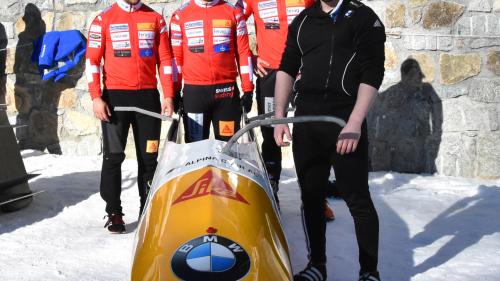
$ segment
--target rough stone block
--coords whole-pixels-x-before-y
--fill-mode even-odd
[[[386,28],[390,28],[405,27],[405,18],[406,8],[404,4],[397,2],[392,2],[387,5],[386,12],[386,19],[384,23]]]
[[[463,96],[458,98],[445,100],[442,101],[443,111],[443,125],[442,127],[444,132],[482,131],[489,131],[496,130],[498,127],[497,113],[496,104],[488,104],[475,101],[466,96]]]
[[[464,11],[466,6],[454,2],[448,1],[437,1],[429,5],[426,10],[423,17],[423,25],[425,29],[432,29],[449,26],[452,26]]]
[[[453,37],[447,36],[441,36],[437,38],[437,50],[444,51],[448,51],[452,50],[453,46]]]
[[[492,47],[499,46],[500,44],[500,38],[479,38],[475,39],[469,39],[465,40],[470,43],[467,44],[473,49],[478,49],[488,47]]]
[[[431,83],[434,81],[435,77],[435,64],[434,59],[430,57],[429,53],[425,52],[421,52],[417,53],[413,53],[410,58],[414,58],[418,62],[423,73],[425,75],[424,82]]]
[[[499,12],[500,10],[500,0],[494,0],[493,9],[494,12]]]
[[[495,132],[486,132],[478,134],[477,143],[477,171],[476,176],[483,178],[492,179],[500,177],[500,151],[499,147],[500,141],[500,130]]]
[[[386,42],[385,45],[385,63],[384,65],[386,70],[390,70],[394,69],[398,66],[399,62],[399,60],[393,45],[391,42]],[[254,42],[255,40],[255,36],[251,36],[254,38]]]
[[[459,18],[455,25],[456,33],[460,35],[471,35],[472,29],[472,17],[468,17],[464,16],[460,18]]]
[[[487,57],[487,68],[496,75],[499,76],[500,76],[500,51],[496,50],[490,50]]]
[[[450,85],[458,83],[468,78],[476,75],[480,73],[481,67],[481,56],[476,53],[469,54],[453,55],[444,53],[440,55],[440,60],[441,82],[445,85]]]
[[[475,101],[486,103],[500,103],[500,79],[495,79],[476,78],[471,80],[468,89],[470,98]]]
[[[93,4],[97,3],[97,0],[65,0],[65,4],[68,6],[74,5],[77,4]]]
[[[458,97],[468,95],[468,90],[467,88],[462,86],[463,85],[454,85],[452,86],[444,86],[438,87],[437,86],[436,91],[438,95],[442,100],[449,99],[457,98]]]
[[[76,107],[77,101],[77,96],[74,88],[69,88],[63,91],[62,91],[59,99],[58,108],[67,109],[73,108]]]
[[[64,12],[60,14],[57,14],[55,22],[55,30],[61,30],[59,31],[74,29],[81,30],[85,28],[87,17],[85,12]]]
[[[54,23],[55,13],[53,12],[47,12],[42,18],[45,23],[46,28],[46,32],[53,31],[54,27]]]
[[[476,151],[477,142],[475,134],[459,133],[446,133],[442,135],[437,164],[437,168],[439,173],[444,175],[453,176],[474,177],[475,173],[475,163],[477,158]]]
[[[61,141],[60,146],[64,155],[86,156],[93,155],[98,155],[102,153],[102,142],[100,137],[95,135],[85,136],[79,138],[73,139],[68,139]]]
[[[490,12],[492,9],[491,0],[474,0],[470,1],[468,9],[471,11],[486,12]]]
[[[419,8],[411,10],[411,14],[412,24],[417,24],[421,21],[422,17],[422,9]]]
[[[409,3],[411,7],[417,7],[426,5],[429,1],[430,0],[410,0]]]
[[[472,19],[472,30],[471,30],[473,35],[477,35],[486,34],[487,26],[487,19],[485,15],[475,15],[477,16],[472,16],[471,21]]]
[[[96,118],[89,114],[83,113],[77,111],[73,111],[67,110],[64,115],[64,127],[68,134],[72,136],[80,136],[96,134],[98,131],[99,124]]]

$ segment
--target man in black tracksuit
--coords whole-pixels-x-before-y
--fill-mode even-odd
[[[360,273],[359,281],[380,280],[377,268],[378,256],[378,237],[379,233],[378,216],[370,196],[368,184],[368,147],[365,118],[383,80],[385,29],[377,15],[368,7],[356,0],[321,0],[302,12],[290,25],[288,37],[277,78],[275,96],[277,118],[283,117],[290,90],[298,73],[299,75],[294,88],[299,92],[296,101],[296,116],[315,115],[327,115],[336,116],[346,120],[347,125],[343,128],[331,123],[304,123],[295,125],[293,135],[293,152],[301,193],[304,226],[307,239],[310,261],[307,267],[295,276],[293,280],[326,280],[326,224],[323,218],[324,198],[331,166],[333,165],[340,193],[347,204],[354,220],[359,251]],[[292,141],[288,125],[276,125],[274,135],[278,145],[288,145],[283,136]]]

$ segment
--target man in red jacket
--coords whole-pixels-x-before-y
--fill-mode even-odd
[[[125,232],[120,198],[121,190],[121,165],[125,158],[124,153],[129,127],[132,126],[137,157],[138,167],[137,181],[140,198],[140,214],[147,199],[148,183],[152,179],[156,168],[161,124],[159,119],[132,112],[113,112],[114,106],[133,106],[168,115],[172,115],[173,107],[172,58],[166,23],[162,16],[137,0],[118,0],[94,19],[89,29],[86,58],[86,73],[95,116],[102,121],[103,141],[103,161],[101,174],[100,191],[102,197],[105,201],[108,220],[105,226],[112,232]],[[163,91],[163,105],[161,105],[156,76],[157,69]],[[104,90],[101,91],[101,62],[104,58],[103,75]]]
[[[209,138],[210,124],[213,123],[215,138],[221,140],[227,140],[240,128],[241,110],[240,104],[247,111],[251,109],[253,92],[251,53],[249,47],[246,22],[241,10],[222,0],[191,0],[176,11],[172,16],[170,27],[170,37],[178,73],[176,73],[178,84],[184,79],[183,95],[182,99],[185,113],[184,121],[186,143]],[[239,71],[242,89],[245,94],[240,98],[236,80]]]
[[[256,95],[258,107],[258,113],[262,114],[274,111],[274,92],[276,76],[284,49],[288,31],[288,26],[292,21],[300,12],[314,3],[314,0],[240,0],[236,5],[243,9],[245,17],[248,18],[253,15],[256,31],[258,55],[256,57],[255,71],[257,74]],[[262,156],[268,172],[270,181],[274,191],[276,200],[279,202],[277,194],[279,188],[278,186],[282,169],[281,164],[282,159],[281,148],[276,145],[273,134],[273,127],[261,127],[263,139],[262,148]],[[334,213],[325,200],[325,218],[328,220],[334,220]]]

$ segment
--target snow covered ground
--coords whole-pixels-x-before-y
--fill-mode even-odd
[[[135,166],[133,160],[126,160],[123,173],[124,187],[122,198],[128,233],[123,235],[110,235],[103,227],[104,204],[98,193],[100,158],[56,156],[30,151],[22,153],[28,172],[43,174],[29,183],[33,191],[46,190],[36,198],[31,206],[16,213],[0,214],[0,280],[12,281],[29,280],[126,280],[130,264],[134,230],[137,224],[138,198],[135,182]],[[403,281],[478,280],[491,281],[500,280],[500,181],[483,181],[459,178],[390,173],[373,173],[370,180],[372,195],[379,213],[381,223],[380,268],[383,280]],[[342,200],[330,200],[338,219],[328,225],[328,264],[329,280],[357,280],[357,251],[352,220]],[[306,252],[299,211],[299,191],[293,170],[285,170],[280,192],[283,222],[290,246],[294,270],[300,270],[306,263]]]

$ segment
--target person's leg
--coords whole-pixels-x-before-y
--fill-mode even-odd
[[[213,95],[214,100],[213,113],[213,123],[215,139],[225,141],[229,140],[240,127],[240,124],[242,111],[240,103],[239,91],[235,82],[223,84],[215,85]]]
[[[183,120],[185,132],[185,143],[199,141],[204,139],[208,139],[210,132],[210,126],[212,115],[211,110],[213,102],[212,85],[205,86],[197,85],[185,85],[183,89],[183,97],[184,116]]]
[[[103,160],[101,174],[100,189],[100,193],[106,204],[106,212],[109,214],[121,214],[122,210],[120,197],[121,193],[121,165],[125,158],[124,152],[126,144],[129,126],[130,126],[130,113],[126,112],[114,112],[112,109],[115,105],[120,104],[119,99],[117,101],[114,97],[121,93],[106,93],[103,98],[108,104],[112,112],[112,116],[110,118],[110,122],[102,122],[103,146]]]
[[[359,250],[359,259],[361,272],[373,272],[377,270],[378,256],[379,225],[378,216],[371,198],[368,185],[368,145],[365,122],[362,128],[362,134],[356,151],[352,153],[344,155],[340,155],[335,152],[332,157],[332,163],[334,167],[338,188],[341,196],[346,202],[354,221],[356,234]]]
[[[140,199],[140,211],[139,215],[141,215],[148,195],[150,181],[152,181],[157,164],[158,152],[161,128],[161,120],[141,113],[134,113],[134,117],[132,121],[132,125],[138,165],[138,171],[137,182]],[[137,105],[141,108],[158,113],[161,113],[161,107],[159,94],[157,90],[143,90],[138,93],[140,100]]]

